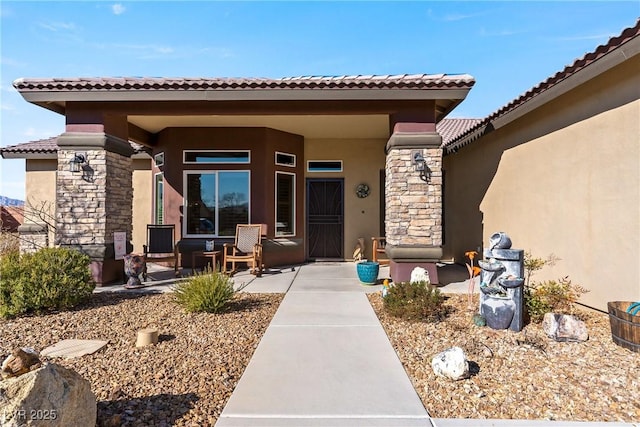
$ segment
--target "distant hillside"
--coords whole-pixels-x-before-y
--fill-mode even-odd
[[[10,198],[4,196],[0,196],[0,206],[22,206],[24,205],[24,201]]]

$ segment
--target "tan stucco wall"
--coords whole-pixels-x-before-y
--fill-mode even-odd
[[[354,249],[359,237],[365,238],[366,251],[365,255],[371,259],[371,237],[380,235],[380,202],[381,198],[380,177],[380,170],[385,168],[385,154],[384,149],[387,139],[305,139],[305,172],[307,160],[343,160],[343,172],[337,173],[305,173],[305,178],[344,178],[344,247],[343,252],[345,259],[352,259]],[[370,189],[370,195],[365,198],[357,198],[356,189],[360,183],[367,183]]]
[[[603,311],[608,300],[640,300],[640,159],[640,73],[640,62],[637,57],[594,79],[540,108],[445,157],[445,258],[453,257],[458,262],[464,262],[464,252],[488,243],[490,235],[497,231],[507,231],[516,247],[531,251],[534,256],[545,257],[552,253],[561,259],[558,263],[535,274],[534,280],[555,279],[567,275],[575,282],[591,290],[580,301]]]
[[[34,223],[40,224],[43,222],[39,217],[38,211],[42,211],[45,221],[50,223],[55,226],[56,204],[56,185],[57,159],[26,159],[25,188],[26,197],[25,204],[25,224]],[[50,226],[49,235],[49,244],[53,245],[55,237],[55,229]]]
[[[152,223],[153,192],[153,177],[151,167],[151,158],[147,159],[133,159],[133,175],[132,180],[133,184],[133,213],[132,211],[133,228],[132,237],[133,251],[139,253],[143,253],[143,245],[146,244],[146,225]]]

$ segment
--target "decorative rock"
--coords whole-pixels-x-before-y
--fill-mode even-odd
[[[17,377],[30,371],[32,366],[40,366],[41,362],[36,351],[30,348],[18,348],[9,356],[3,361],[1,369],[2,378],[6,378]]]
[[[154,328],[147,328],[145,329],[139,330],[137,336],[136,347],[143,347],[152,344],[158,344],[158,330]]]
[[[97,406],[95,397],[91,390],[91,384],[74,371],[52,363],[47,363],[42,367],[15,378],[10,378],[0,383],[0,400],[4,416],[2,425],[8,427],[20,426],[29,424],[44,425],[49,427],[76,426],[96,426]]]
[[[459,347],[452,347],[436,355],[432,360],[432,369],[436,375],[454,380],[458,380],[470,377],[469,364],[463,350]]]
[[[560,342],[582,342],[588,340],[588,331],[584,322],[571,315],[552,313],[547,313],[544,317],[542,325],[544,331],[548,337]]]
[[[428,271],[425,269],[420,267],[416,267],[411,271],[410,282],[412,283],[425,282],[428,286],[430,283],[430,279]]]

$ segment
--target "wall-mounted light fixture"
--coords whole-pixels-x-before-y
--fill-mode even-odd
[[[88,165],[88,162],[86,153],[74,153],[74,154],[73,158],[69,161],[70,171],[73,173],[79,172],[84,169],[83,167],[84,165]]]
[[[415,171],[419,172],[420,179],[426,182],[430,181],[431,172],[427,165],[423,155],[420,151],[415,151],[412,155],[413,164],[414,164]]]

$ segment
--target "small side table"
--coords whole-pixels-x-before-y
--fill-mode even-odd
[[[215,272],[216,268],[216,261],[217,257],[221,255],[222,251],[196,251],[192,252],[192,269],[195,270],[195,266],[196,264],[195,262],[197,257],[211,258],[211,261],[212,268]]]

